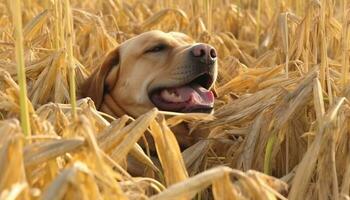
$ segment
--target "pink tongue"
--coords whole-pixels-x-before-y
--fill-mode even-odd
[[[169,102],[176,103],[182,103],[186,102],[189,104],[185,107],[200,106],[212,106],[214,101],[214,96],[212,92],[197,84],[193,84],[189,86],[184,86],[176,88],[167,89],[162,91],[161,93],[161,97],[165,100]]]

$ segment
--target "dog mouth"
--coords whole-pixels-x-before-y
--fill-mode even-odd
[[[150,93],[150,98],[152,102],[155,106],[161,110],[165,111],[180,112],[185,113],[196,112],[209,113],[213,110],[214,102],[214,95],[210,88],[214,82],[213,77],[208,73],[203,73],[194,78],[193,80],[186,84],[180,86],[172,87],[168,87],[160,88],[155,90]]]

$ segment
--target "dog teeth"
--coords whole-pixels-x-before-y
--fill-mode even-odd
[[[166,101],[178,103],[178,102],[182,102],[184,101],[181,96],[180,96],[175,92],[177,91],[169,90],[163,90],[161,93],[162,99],[163,97]]]

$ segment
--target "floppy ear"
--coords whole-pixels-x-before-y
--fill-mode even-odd
[[[102,103],[104,95],[106,91],[105,90],[111,89],[112,85],[116,82],[118,74],[119,64],[119,47],[117,47],[117,48],[108,53],[108,54],[101,66],[94,71],[90,76],[83,84],[80,90],[82,92],[80,92],[82,97],[90,97],[94,102],[97,109],[99,109]],[[108,75],[108,78],[109,78],[108,83],[108,85],[106,81]],[[113,73],[109,75],[109,73]]]

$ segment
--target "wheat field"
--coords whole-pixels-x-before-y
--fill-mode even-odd
[[[312,199],[328,199],[345,200],[350,198],[350,4],[347,0],[189,0],[10,0],[0,0],[0,199],[12,200],[17,199],[148,199],[156,200],[181,199],[289,199],[293,200]],[[179,115],[159,111],[154,109],[136,119],[125,116],[116,119],[98,111],[90,99],[78,99],[76,94],[81,84],[95,68],[99,66],[107,52],[129,38],[146,31],[156,30],[184,32],[197,41],[211,44],[218,50],[219,62],[219,76],[215,87],[217,95],[214,115],[198,114]],[[182,152],[170,128],[184,121],[190,124],[191,129],[209,136]],[[154,140],[160,165],[156,165],[150,158],[148,149],[142,149],[137,143],[148,131]],[[128,156],[132,156],[145,166],[145,177],[133,177],[126,170]]]

